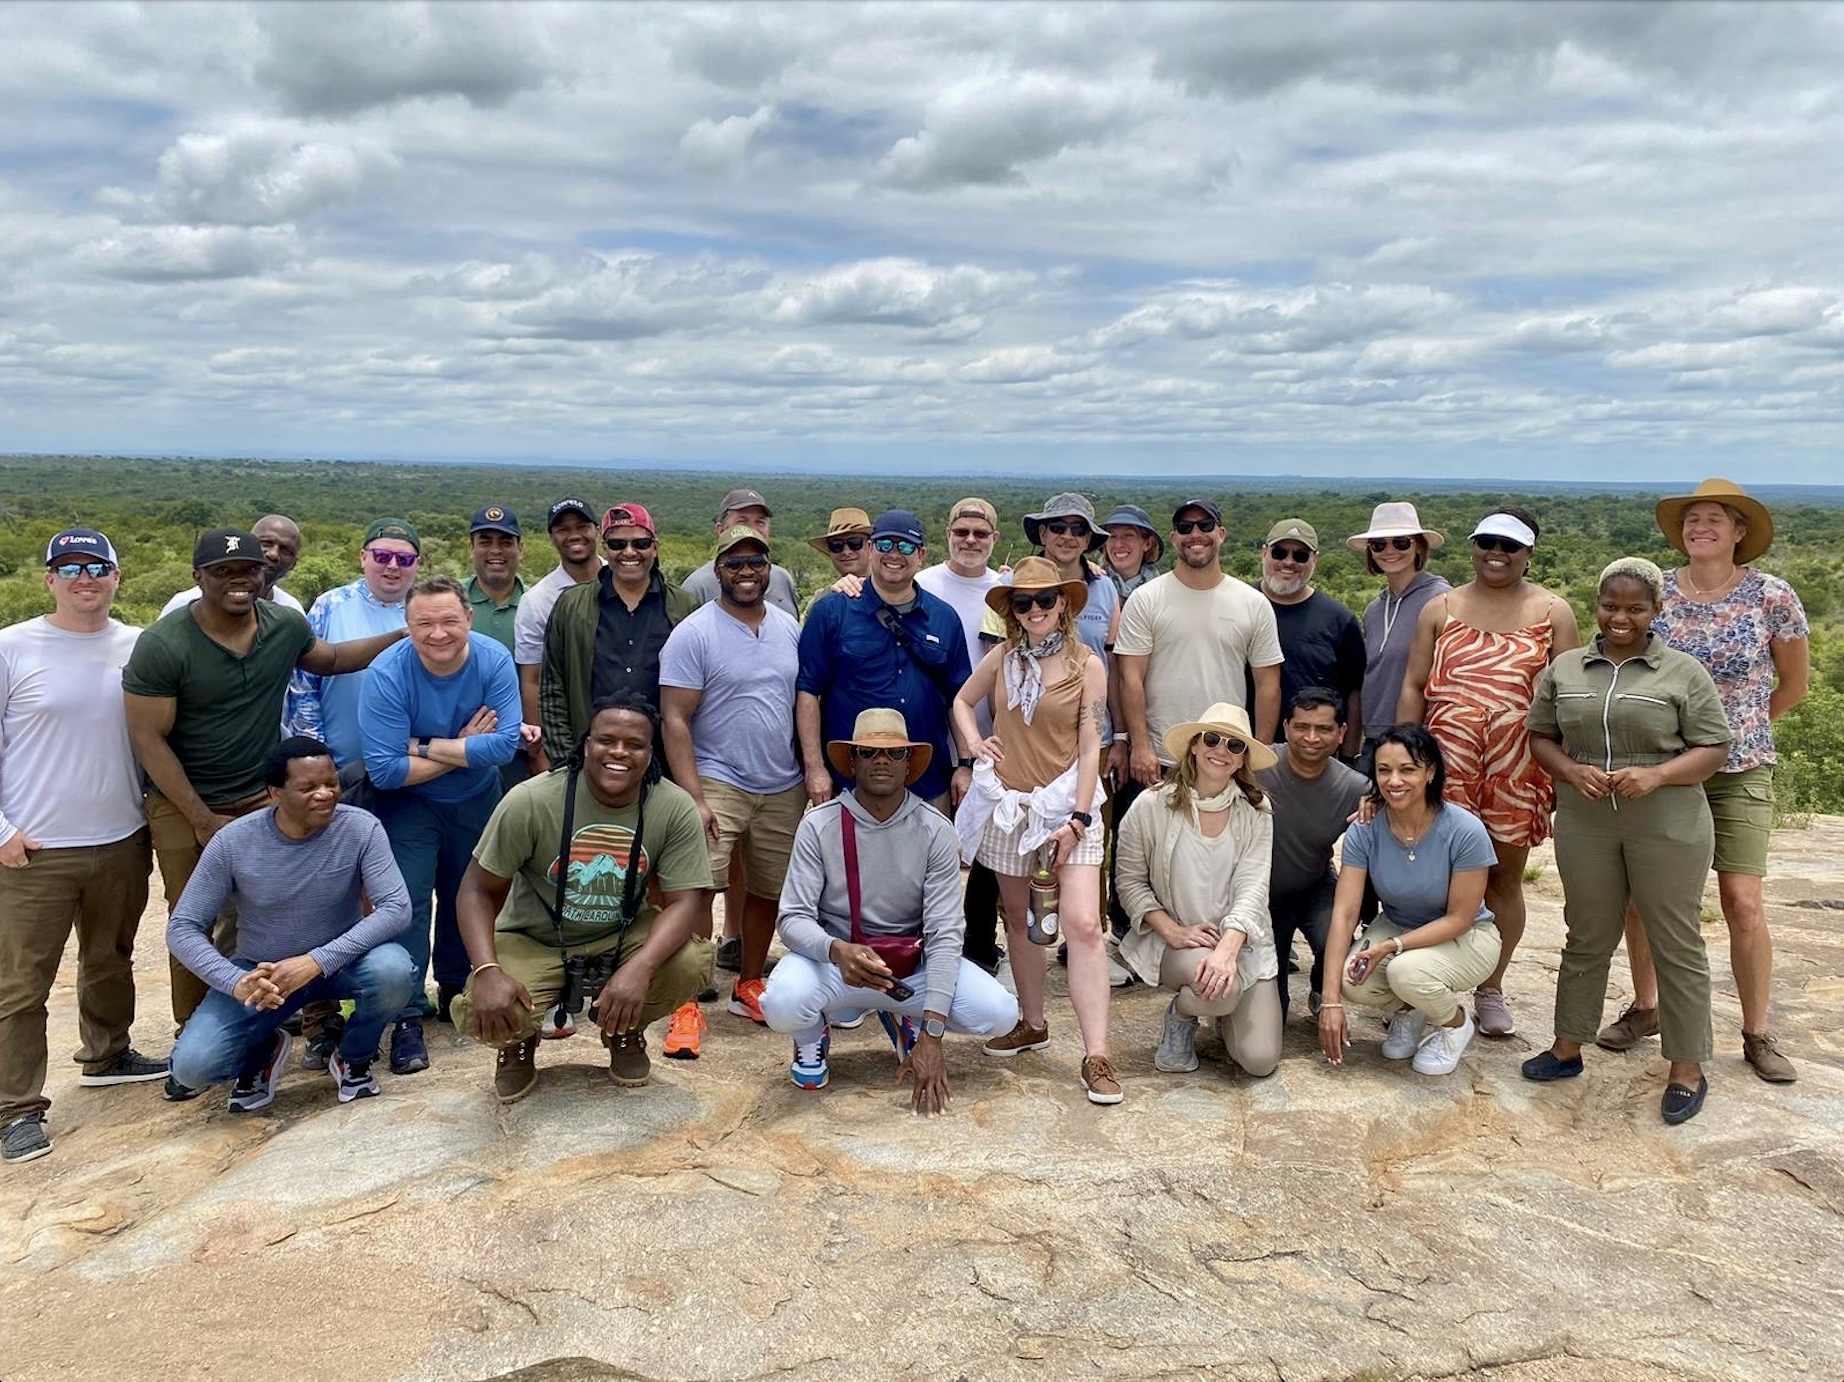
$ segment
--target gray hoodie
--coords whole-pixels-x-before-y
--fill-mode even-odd
[[[1431,600],[1452,588],[1447,579],[1424,570],[1409,583],[1400,598],[1390,594],[1387,588],[1367,605],[1363,618],[1367,665],[1361,692],[1364,737],[1375,738],[1394,723],[1415,630],[1421,612]]]
[[[830,943],[851,938],[850,908],[839,812],[850,809],[856,823],[863,931],[870,936],[923,936],[924,984],[927,1010],[948,1014],[955,993],[964,936],[959,847],[953,827],[937,810],[909,792],[893,816],[883,823],[872,818],[849,791],[807,812],[797,830],[779,907],[778,930],[787,948],[819,964],[831,963]]]

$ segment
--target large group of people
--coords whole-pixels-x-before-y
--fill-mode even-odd
[[[1472,577],[1456,587],[1428,568],[1446,541],[1405,501],[1384,502],[1345,544],[1382,587],[1359,617],[1314,587],[1321,537],[1304,516],[1271,525],[1255,585],[1225,573],[1226,514],[1211,497],[1185,499],[1163,524],[1130,503],[1100,518],[1087,495],[1060,492],[1022,520],[1035,555],[995,568],[998,510],[976,495],[949,507],[935,564],[918,514],[842,506],[809,538],[836,578],[802,609],[761,492],[737,488],[718,504],[708,565],[670,582],[647,506],[561,497],[545,515],[557,567],[526,586],[521,521],[502,503],[472,514],[469,580],[428,572],[417,528],[391,515],[367,524],[354,578],[303,607],[281,585],[301,555],[301,529],[281,514],[198,537],[191,588],[143,631],[112,617],[122,559],[105,533],[72,527],[44,553],[51,612],[0,631],[0,1142],[9,1163],[47,1154],[47,1001],[75,928],[81,1084],[158,1082],[175,1102],[225,1083],[238,1113],[268,1106],[298,1038],[345,1103],[430,1067],[425,1023],[442,1022],[495,1051],[494,1095],[509,1104],[533,1091],[541,1046],[593,1027],[618,1086],[648,1082],[648,1026],[664,1020],[663,1056],[698,1060],[724,968],[729,1015],[792,1037],[792,1084],[826,1088],[832,1035],[876,1014],[922,1115],[952,1105],[944,1037],[971,1034],[987,1057],[1047,1059],[1049,961],[1064,958],[1088,1101],[1118,1105],[1128,1093],[1109,1042],[1110,988],[1139,983],[1171,994],[1151,1066],[1162,1074],[1196,1071],[1198,1022],[1208,1018],[1230,1068],[1258,1080],[1279,1066],[1296,939],[1310,951],[1305,1005],[1327,1062],[1345,1063],[1354,1004],[1387,1017],[1382,1055],[1432,1077],[1453,1073],[1473,1040],[1516,1030],[1504,978],[1523,933],[1526,858],[1552,834],[1566,908],[1550,1046],[1521,1065],[1533,1082],[1579,1077],[1590,1044],[1616,1052],[1661,1035],[1666,1123],[1698,1113],[1715,1047],[1701,901],[1712,868],[1729,933],[1745,1060],[1766,1081],[1796,1078],[1769,1027],[1772,951],[1761,904],[1772,808],[1773,721],[1806,694],[1808,625],[1792,587],[1751,565],[1772,543],[1772,516],[1736,484],[1713,479],[1656,507],[1678,569],[1623,556],[1600,575],[1585,643],[1569,603],[1530,578],[1539,520],[1514,505],[1485,514],[1468,535]],[[166,1059],[134,1050],[133,946],[155,866],[165,893],[175,1041]],[[1625,935],[1633,1002],[1602,1026],[1610,961]]]

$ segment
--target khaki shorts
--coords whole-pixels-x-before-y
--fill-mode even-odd
[[[1714,869],[1718,871],[1765,877],[1767,870],[1768,849],[1775,804],[1771,766],[1764,765],[1736,773],[1720,772],[1707,779],[1704,785],[1715,828]]]
[[[728,878],[731,857],[740,839],[746,893],[758,897],[778,900],[787,871],[795,833],[809,800],[803,783],[781,792],[761,795],[747,793],[727,783],[701,775],[700,790],[716,821],[717,837],[714,842],[707,838],[712,876],[719,881]]]

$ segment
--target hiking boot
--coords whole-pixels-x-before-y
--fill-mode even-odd
[[[1472,1017],[1461,1010],[1462,1021],[1459,1027],[1439,1027],[1424,1037],[1411,1062],[1413,1071],[1425,1075],[1444,1075],[1452,1073],[1457,1067],[1462,1054],[1472,1039],[1476,1030]]]
[[[1474,994],[1478,1033],[1484,1036],[1496,1038],[1509,1036],[1515,1034],[1515,1023],[1509,1006],[1501,990],[1493,989],[1477,989]]]
[[[1416,1009],[1403,1009],[1391,1015],[1388,1026],[1388,1032],[1382,1046],[1382,1053],[1385,1058],[1393,1060],[1405,1060],[1413,1057],[1421,1042],[1425,1030],[1426,1016]]]
[[[765,980],[759,979],[741,980],[734,985],[728,1009],[733,1014],[743,1017],[759,1025],[767,1026],[767,1022],[760,1006],[760,1000],[765,987]]]
[[[650,1072],[650,1062],[647,1052],[644,1031],[638,1029],[619,1033],[605,1039],[610,1059],[609,1070],[610,1080],[623,1087],[640,1087],[648,1083]]]
[[[104,1069],[80,1074],[78,1082],[80,1086],[97,1087],[161,1080],[167,1076],[167,1061],[147,1058],[130,1047],[121,1052]]]
[[[1195,1048],[1198,1025],[1197,1019],[1179,1014],[1174,1001],[1166,1010],[1162,1037],[1153,1057],[1154,1068],[1163,1073],[1187,1073],[1197,1070],[1199,1063]]]
[[[1658,1009],[1628,1006],[1617,1020],[1602,1028],[1596,1038],[1596,1045],[1609,1051],[1623,1052],[1633,1048],[1641,1039],[1659,1034]]]
[[[47,1155],[52,1149],[52,1144],[44,1130],[43,1114],[34,1114],[17,1118],[0,1129],[0,1158],[9,1163],[22,1163]]]
[[[790,1066],[790,1079],[796,1087],[810,1091],[822,1090],[829,1082],[829,1063],[828,1059],[830,1040],[829,1028],[822,1023],[818,1038],[807,1042],[795,1041],[793,1056]]]
[[[717,968],[731,972],[740,972],[742,960],[742,941],[739,937],[726,937],[720,940],[717,946],[715,963]]]
[[[1772,1083],[1791,1083],[1797,1080],[1796,1070],[1791,1061],[1778,1051],[1775,1039],[1769,1034],[1752,1035],[1744,1032],[1744,1057],[1762,1080]]]
[[[335,1081],[338,1100],[342,1104],[376,1096],[381,1092],[378,1080],[371,1070],[372,1062],[370,1058],[348,1062],[337,1050],[329,1059],[327,1070]]]
[[[536,1086],[538,1075],[534,1059],[538,1037],[529,1037],[512,1045],[499,1048],[497,1055],[494,1086],[497,1099],[502,1104],[514,1103],[528,1095]]]
[[[879,1011],[878,1016],[887,1038],[891,1041],[899,1062],[906,1060],[915,1045],[918,1035],[915,1025],[906,1016],[899,1020],[895,1014]]]
[[[302,1068],[320,1071],[328,1070],[345,1031],[346,1021],[345,1016],[336,1010],[323,1018],[318,1026],[311,1031],[304,1045]]]
[[[701,1036],[708,1028],[708,1024],[696,1002],[681,1005],[671,1016],[667,1033],[663,1046],[663,1055],[669,1059],[696,1060],[701,1056]]]
[[[1049,1046],[1048,1026],[1032,1029],[1021,1018],[1009,1032],[986,1042],[981,1048],[984,1054],[1006,1058],[1011,1058],[1023,1052],[1042,1050]]]
[[[269,1051],[262,1066],[253,1072],[247,1072],[239,1077],[227,1102],[228,1111],[236,1113],[255,1112],[270,1105],[274,1099],[277,1085],[292,1047],[293,1037],[284,1029],[277,1029],[271,1039]]]
[[[567,1039],[575,1034],[576,1029],[573,1015],[564,1010],[560,1003],[546,1013],[538,1034],[542,1039],[551,1040]]]
[[[1106,1056],[1091,1056],[1084,1059],[1081,1066],[1081,1079],[1089,1102],[1100,1105],[1116,1105],[1124,1101],[1124,1092],[1116,1076],[1110,1061]]]
[[[422,1023],[419,1019],[398,1022],[393,1031],[390,1047],[390,1067],[393,1075],[405,1075],[427,1070],[430,1066],[430,1059],[425,1040]]]

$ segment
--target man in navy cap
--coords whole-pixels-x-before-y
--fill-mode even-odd
[[[558,558],[558,566],[525,591],[516,614],[513,652],[519,678],[523,719],[525,724],[541,725],[541,678],[549,619],[561,595],[572,587],[593,580],[606,563],[598,549],[599,525],[597,512],[584,498],[569,496],[551,503],[547,515],[547,533]],[[541,739],[528,746],[529,769],[534,776],[548,771],[552,764]]]
[[[470,521],[468,545],[474,573],[464,585],[473,614],[473,629],[498,641],[509,653],[514,652],[516,613],[526,590],[519,572],[523,554],[521,527],[516,513],[506,505],[490,504],[477,510]]]
[[[770,538],[772,511],[763,495],[752,488],[737,488],[727,493],[721,502],[713,526],[714,534],[720,537],[733,527],[741,526],[755,530],[765,541]],[[781,609],[797,620],[800,616],[796,586],[790,572],[778,564],[772,565],[766,601],[772,607]],[[697,568],[683,583],[683,588],[696,595],[701,603],[709,603],[719,598],[721,591],[713,560]]]
[[[809,797],[816,804],[851,786],[850,778],[836,777],[826,757],[827,742],[848,740],[860,711],[891,707],[902,714],[913,739],[937,747],[928,768],[910,789],[946,811],[953,756],[948,707],[972,670],[961,618],[947,602],[918,587],[915,577],[927,561],[926,539],[921,523],[911,512],[890,509],[872,524],[870,584],[859,599],[825,599],[814,604],[801,635],[796,717]]]

